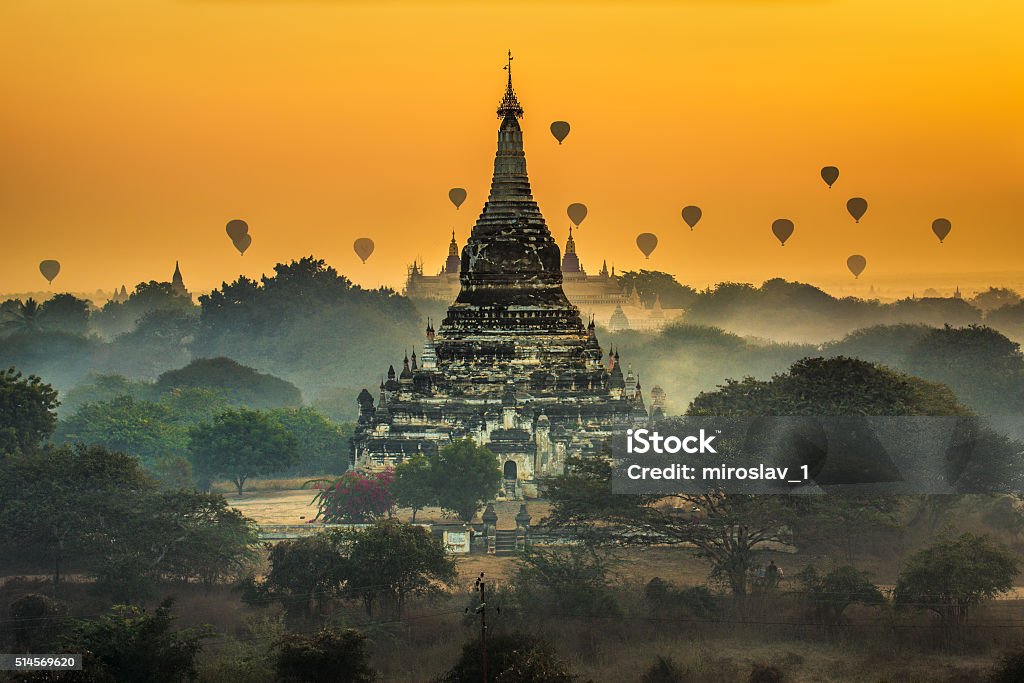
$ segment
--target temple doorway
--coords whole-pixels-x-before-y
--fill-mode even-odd
[[[505,462],[503,468],[504,477],[506,480],[510,480],[514,481],[518,478],[517,465],[515,462],[510,460]]]

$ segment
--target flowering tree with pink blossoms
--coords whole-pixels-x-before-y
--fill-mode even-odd
[[[395,506],[395,502],[390,490],[394,472],[390,468],[384,471],[375,473],[365,473],[357,471],[350,471],[333,480],[329,479],[311,480],[305,483],[317,492],[311,504],[318,506],[318,513],[312,521],[320,521],[328,523],[370,523],[386,516],[390,517]]]

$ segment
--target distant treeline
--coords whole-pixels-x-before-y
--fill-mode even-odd
[[[130,381],[150,382],[197,359],[229,358],[298,387],[303,401],[337,422],[354,418],[359,389],[375,387],[388,366],[422,345],[425,317],[443,317],[443,305],[418,310],[409,299],[389,289],[364,290],[320,260],[310,257],[276,266],[273,274],[257,280],[242,277],[200,297],[198,304],[176,294],[168,282],[140,283],[124,302],[108,302],[99,308],[65,293],[42,302],[11,300],[0,303],[0,364],[41,375],[63,392],[62,414],[69,413],[70,391],[97,375],[119,375]],[[684,308],[683,325],[652,333],[601,331],[602,345],[617,347],[640,374],[644,387],[661,384],[678,412],[700,391],[710,389],[730,377],[768,377],[806,356],[846,353],[942,381],[944,361],[930,365],[921,357],[925,337],[932,328],[988,325],[1017,340],[1024,338],[1024,301],[1012,290],[992,288],[971,298],[912,298],[890,303],[854,298],[836,298],[811,285],[772,279],[759,286],[726,282],[700,292],[678,282],[668,273],[644,270],[620,274],[625,288],[635,287],[644,303]],[[967,386],[976,381],[971,374],[950,379],[959,396],[979,410],[993,410],[997,390]],[[988,333],[963,332],[952,348],[969,356],[974,343],[998,345]],[[1001,391],[1014,406],[1015,390]]]

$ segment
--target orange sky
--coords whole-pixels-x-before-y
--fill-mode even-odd
[[[578,252],[590,271],[605,257],[620,269],[648,267],[672,271],[684,282],[757,281],[775,275],[813,281],[846,280],[846,256],[860,252],[869,260],[862,284],[917,274],[1021,270],[1024,220],[1024,4],[1002,0],[894,2],[890,0],[610,2],[353,2],[341,0],[19,0],[0,3],[0,231],[0,292],[42,289],[38,261],[56,257],[64,266],[53,290],[88,291],[169,276],[177,258],[192,289],[208,289],[240,273],[257,276],[278,261],[315,253],[363,285],[401,284],[406,263],[422,256],[431,272],[440,267],[451,227],[463,242],[485,198],[495,144],[504,52],[513,48],[516,88],[523,106],[528,166],[537,199],[561,245],[567,231],[566,204],[580,200],[591,210],[578,236]],[[243,258],[233,250],[223,224],[234,217],[247,219],[255,242]],[[768,228],[778,216],[794,219],[797,232],[781,250]],[[662,243],[648,262],[633,245],[637,232],[657,232]],[[870,200],[869,212],[858,227],[845,212],[845,200],[858,194]],[[368,264],[360,264],[350,245],[361,235],[375,239],[378,248]],[[701,206],[705,216],[693,233],[684,226],[678,210],[690,202]],[[930,223],[941,215],[953,220],[953,233],[942,246],[930,233]],[[561,147],[546,130],[556,118],[571,121],[573,131]],[[843,173],[832,191],[819,180],[818,169],[831,163]],[[470,196],[459,212],[448,203],[447,189],[463,185]]]

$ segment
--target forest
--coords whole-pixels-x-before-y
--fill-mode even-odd
[[[96,303],[68,294],[5,300],[0,310],[0,652],[82,652],[83,672],[1,674],[0,681],[483,681],[480,652],[487,648],[488,679],[505,683],[592,681],[1015,681],[1024,678],[1024,602],[1019,591],[1024,547],[1024,498],[1018,494],[823,496],[721,494],[613,495],[607,459],[572,459],[562,474],[545,479],[540,500],[503,501],[495,454],[467,440],[409,460],[381,476],[349,471],[349,445],[362,388],[375,389],[382,371],[422,344],[426,318],[439,315],[391,290],[364,290],[321,260],[309,257],[277,267],[258,281],[242,277],[190,302],[162,282],[140,283],[123,302]],[[665,421],[691,416],[779,415],[1012,416],[1024,415],[1024,305],[1016,292],[994,288],[965,299],[929,297],[890,302],[834,297],[811,285],[774,279],[759,285],[726,283],[698,292],[665,273],[638,270],[622,275],[646,300],[684,308],[683,321],[657,332],[597,330],[604,349],[615,347],[651,390],[666,392]],[[486,525],[487,504],[494,502],[503,527],[533,538],[523,552],[510,556],[449,554],[433,528]],[[996,444],[1010,482],[1024,470],[1024,435],[1011,431]],[[316,531],[270,541],[266,531],[285,519]]]

